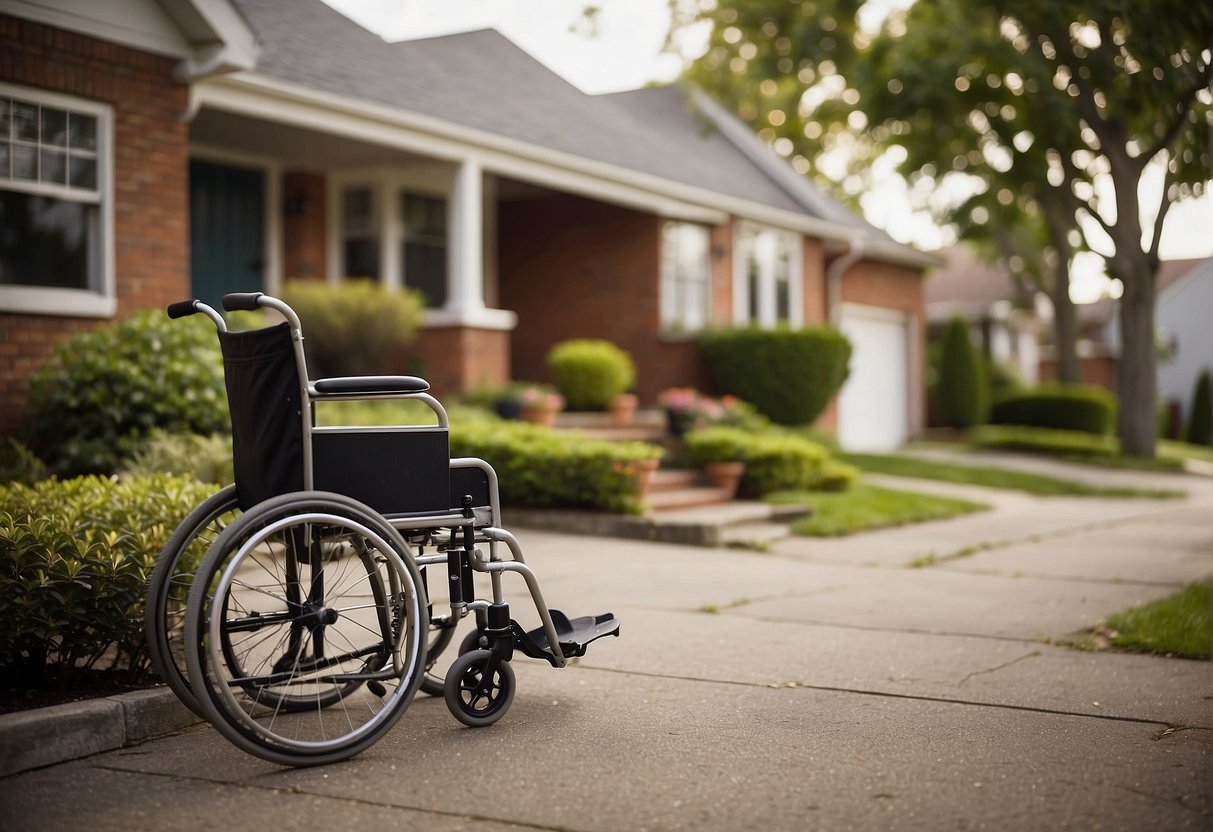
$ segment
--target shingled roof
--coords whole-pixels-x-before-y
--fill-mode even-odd
[[[814,188],[745,127],[699,94],[673,86],[607,95],[586,95],[493,29],[389,44],[318,0],[237,0],[238,5],[260,38],[260,53],[254,73],[280,82],[399,109],[549,149],[686,184],[771,207],[807,215],[846,227],[849,231],[889,241],[886,235]]]

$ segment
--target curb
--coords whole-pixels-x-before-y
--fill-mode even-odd
[[[155,688],[8,714],[0,716],[0,777],[138,744],[151,738],[197,724],[202,721],[184,706],[168,688]]]

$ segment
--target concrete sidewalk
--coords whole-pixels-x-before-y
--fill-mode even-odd
[[[855,829],[1209,829],[1213,824],[1213,667],[1207,662],[1071,650],[1050,645],[1131,604],[1160,598],[1213,571],[1213,482],[1184,479],[1193,494],[1184,501],[1040,500],[1001,493],[988,513],[835,541],[786,539],[766,554],[516,530],[550,604],[574,615],[614,610],[623,620],[622,637],[596,643],[586,657],[560,672],[526,659],[517,660],[518,693],[511,713],[491,729],[462,729],[439,702],[422,696],[386,738],[351,762],[317,769],[289,771],[244,755],[203,725],[133,747],[0,779],[0,830],[401,828],[494,830]],[[520,582],[508,585],[518,619],[530,622]],[[913,569],[909,564],[933,552],[935,565]]]

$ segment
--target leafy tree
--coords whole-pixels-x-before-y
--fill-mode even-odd
[[[1053,297],[1065,315],[1068,260],[1082,245],[1103,255],[1109,276],[1122,283],[1119,436],[1126,454],[1154,455],[1153,409],[1156,387],[1153,318],[1159,240],[1168,210],[1176,200],[1203,193],[1210,174],[1210,44],[1213,40],[1213,5],[1177,0],[1148,3],[1006,0],[977,4],[956,0],[919,0],[906,11],[892,14],[878,27],[861,25],[869,11],[864,0],[672,0],[676,27],[706,19],[712,26],[708,50],[688,71],[689,78],[723,100],[804,173],[818,173],[840,153],[850,154],[854,165],[838,183],[853,197],[867,186],[865,170],[880,152],[892,152],[916,190],[960,180],[978,200],[969,200],[967,222],[975,228],[1007,219],[994,205],[1013,211],[1012,218],[1034,217],[1046,235]],[[1139,193],[1153,166],[1165,169],[1165,181],[1149,227],[1143,227]]]

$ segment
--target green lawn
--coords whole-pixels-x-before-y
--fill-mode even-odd
[[[814,510],[812,515],[797,522],[792,529],[794,533],[807,536],[841,536],[863,531],[957,516],[988,508],[986,504],[889,489],[859,484],[843,492],[781,492],[767,496],[768,501],[809,505]]]
[[[1192,583],[1176,594],[1158,601],[1129,609],[1108,618],[1106,627],[1111,630],[1110,639],[1113,645],[1127,651],[1160,654],[1169,654],[1196,659],[1210,658],[1210,585],[1206,583]]]
[[[981,468],[949,462],[925,460],[907,456],[871,454],[848,454],[843,459],[867,472],[1016,490],[1039,496],[1080,496],[1172,498],[1184,496],[1184,492],[1176,490],[1089,486],[1081,483],[1026,472],[990,467]]]

